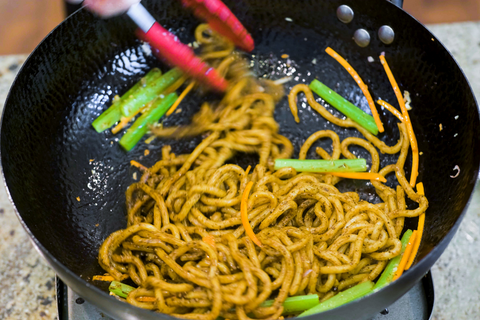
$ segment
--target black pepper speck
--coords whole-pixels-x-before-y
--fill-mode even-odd
[[[49,297],[40,297],[42,298],[39,300],[43,300],[39,303],[42,305],[46,306],[51,304],[52,303],[52,299]]]
[[[15,71],[18,67],[18,64],[15,63],[11,65],[7,68],[11,71]]]
[[[48,280],[45,284],[45,285],[49,291],[50,290],[54,287],[53,286],[52,281],[50,280]]]
[[[23,278],[24,281],[28,283],[30,283],[30,280],[29,279],[31,274],[29,274],[24,277]]]

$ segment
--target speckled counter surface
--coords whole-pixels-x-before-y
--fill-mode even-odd
[[[2,180],[0,192],[0,319],[56,319],[57,313],[55,299],[55,274],[46,264],[43,259],[33,247],[31,241],[18,220],[7,196]],[[0,108],[3,109],[4,102],[9,89],[19,68],[27,56],[7,56],[0,58]]]
[[[9,201],[2,183],[0,190],[0,319],[43,319],[48,320],[57,318],[55,296],[54,273],[35,250],[17,218]],[[452,242],[432,270],[434,281],[436,298],[433,319],[438,320],[449,319],[480,319],[480,274],[478,270],[480,259],[478,252],[480,245],[480,188],[477,188],[468,212]],[[469,79],[476,96],[480,98],[480,22],[429,26],[430,30],[450,49]],[[7,93],[16,73],[27,56],[0,56],[0,111],[3,106]]]

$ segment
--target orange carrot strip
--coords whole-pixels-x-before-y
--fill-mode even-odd
[[[397,268],[397,270],[392,280],[393,281],[394,281],[400,277],[405,269],[406,264],[412,252],[412,249],[416,239],[417,235],[417,230],[414,230],[412,234],[406,247],[404,253],[400,262]]]
[[[419,216],[419,217],[417,230],[414,231],[418,231],[417,238],[415,239],[415,243],[413,247],[412,252],[410,255],[408,262],[406,263],[405,270],[408,270],[412,265],[418,253],[419,247],[422,239],[425,220],[425,215],[424,213]]]
[[[377,103],[382,106],[390,112],[395,116],[402,122],[404,122],[404,119],[402,113],[400,112],[390,104],[385,101],[381,100],[377,100]]]
[[[149,169],[136,161],[132,160],[130,162],[131,165],[136,167],[143,171],[145,171]]]
[[[366,98],[372,113],[372,115],[378,128],[379,132],[384,132],[384,128],[376,108],[373,100],[368,90],[368,87],[359,76],[358,74],[348,62],[335,51],[328,46],[325,51],[345,68],[353,78],[358,85],[362,91]]]
[[[166,113],[167,116],[171,115],[188,93],[191,91],[195,84],[195,82],[191,82],[180,95],[178,98]]]
[[[245,171],[245,175],[249,175],[248,174],[251,168],[250,164]]]
[[[416,187],[417,191],[417,193],[421,195],[425,195],[424,191],[424,187],[422,182],[419,182]]]
[[[165,96],[176,91],[177,89],[181,87],[186,80],[186,78],[185,77],[181,77],[174,83],[163,92],[161,93]]]
[[[156,298],[154,297],[144,296],[140,296],[142,297],[138,297],[136,300],[140,302],[155,302],[156,300]]]
[[[211,247],[215,249],[216,245],[215,247],[215,239],[213,235],[208,235],[202,238],[203,243],[204,242],[211,246]]]
[[[367,180],[374,180],[382,182],[387,182],[387,180],[381,174],[368,172],[327,172],[324,174],[328,174],[344,178],[354,179]]]
[[[109,275],[96,275],[91,279],[94,281],[101,281],[110,282],[115,281],[115,278]]]
[[[248,220],[248,211],[247,213],[248,200],[249,194],[253,185],[253,181],[248,182],[248,183],[242,196],[241,203],[241,220],[244,227],[246,233],[249,237],[257,246],[261,247],[263,245],[262,244],[256,236]]]
[[[394,91],[401,109],[407,129],[412,151],[412,167],[410,181],[410,185],[414,188],[418,174],[419,158],[417,141],[414,133],[412,124],[401,93],[397,83],[389,67],[384,55],[380,55],[380,59],[389,80]]]
[[[129,117],[122,117],[119,123],[111,130],[113,134],[115,134],[119,132],[121,130],[136,116],[140,113],[143,113],[149,106],[150,108],[151,103],[147,103],[145,106],[139,109],[135,112]]]
[[[417,176],[418,178],[419,159],[419,155],[418,148],[416,151],[412,151],[412,159],[413,157],[412,166],[412,170],[411,174],[410,181],[411,186],[414,186],[416,182]],[[416,143],[416,139],[415,137],[415,141]]]
[[[412,265],[417,255],[422,238],[424,229],[425,219],[425,213],[422,213],[419,217],[417,229],[418,233],[412,252],[408,261],[405,267],[405,270],[408,270]],[[419,194],[424,195],[424,190],[423,183],[421,182],[417,184],[417,193]]]
[[[122,117],[119,123],[113,128],[112,128],[111,132],[114,134],[118,133],[121,130],[132,120],[132,117]],[[137,112],[139,111],[135,112],[135,115],[139,113]]]

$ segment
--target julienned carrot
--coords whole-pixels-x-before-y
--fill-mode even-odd
[[[417,231],[417,236],[408,261],[407,262],[404,270],[408,270],[412,265],[418,253],[419,247],[422,239],[425,220],[425,215],[424,213],[419,216]]]
[[[402,122],[404,122],[404,119],[402,113],[400,112],[395,108],[391,105],[385,101],[381,100],[377,100],[377,103],[382,106],[394,115]]]
[[[130,163],[131,166],[134,166],[138,168],[143,171],[145,171],[149,168],[146,167],[134,160],[131,160]]]
[[[386,183],[387,181],[384,176],[378,173],[364,172],[328,172],[325,174],[328,174],[344,178],[352,179],[367,180],[374,180]]]
[[[244,227],[246,233],[254,243],[261,247],[263,245],[262,244],[259,240],[254,233],[252,228],[248,220],[248,214],[247,210],[248,204],[248,200],[249,194],[253,185],[253,181],[249,181],[251,182],[248,182],[241,199],[241,220]]]
[[[135,113],[128,117],[123,117],[121,118],[119,123],[111,130],[113,134],[116,134],[117,133],[125,127],[128,123],[134,119],[134,117],[146,110],[149,106],[149,104],[146,105],[146,106],[136,111]]]
[[[401,254],[397,256],[390,260],[382,273],[380,277],[377,281],[373,289],[374,292],[379,290],[387,285],[391,283],[400,262],[401,257],[404,252],[412,234],[413,234],[412,230],[408,229],[404,233],[401,239]]]
[[[425,195],[424,191],[424,187],[422,182],[419,182],[416,187],[417,191],[417,193],[421,195]]]
[[[422,213],[419,217],[417,229],[418,233],[417,232],[417,237],[408,261],[405,267],[405,270],[408,270],[412,265],[418,252],[419,247],[422,239],[425,221],[425,213]],[[425,194],[424,191],[423,183],[421,182],[417,184],[417,193],[423,195]]]
[[[195,82],[191,82],[184,90],[180,95],[173,105],[170,108],[167,112],[166,115],[169,116],[173,113],[178,106],[188,93],[191,91],[195,84]]]
[[[405,269],[406,264],[412,252],[412,249],[414,245],[416,237],[417,237],[417,230],[414,230],[410,238],[401,260],[398,266],[394,276],[392,280],[393,281],[397,280],[403,273]]]
[[[118,133],[121,130],[133,119],[133,117],[137,115],[142,110],[138,110],[133,116],[128,118],[124,117],[123,116],[120,120],[120,122],[110,131],[114,134]]]
[[[115,281],[115,278],[109,275],[96,275],[91,279],[94,281],[101,281],[110,282]]]
[[[417,148],[415,151],[412,151],[412,170],[411,174],[410,181],[411,186],[414,186],[416,182],[417,176],[418,178],[419,159],[419,153]],[[416,138],[414,138],[415,142],[416,144]]]
[[[176,90],[180,88],[187,79],[187,78],[183,76],[180,78],[163,92],[164,95],[167,95],[171,93],[176,92]]]
[[[341,56],[335,51],[328,46],[325,51],[345,68],[353,78],[358,85],[362,91],[366,98],[372,113],[372,115],[378,128],[379,132],[384,132],[384,128],[377,111],[373,100],[368,90],[368,88],[358,74],[348,62]]]
[[[412,151],[412,167],[410,181],[410,185],[414,188],[418,174],[419,158],[417,141],[414,133],[412,124],[401,93],[397,83],[389,67],[384,55],[380,55],[380,60],[384,68],[388,78],[391,84],[400,106],[407,129]]]
[[[215,248],[215,239],[213,235],[208,235],[202,238],[203,243],[204,242],[211,246],[213,248]]]

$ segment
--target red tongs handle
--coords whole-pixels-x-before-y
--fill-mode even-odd
[[[162,27],[139,2],[131,6],[127,12],[127,14],[140,28],[137,33],[142,40],[147,41],[158,54],[169,63],[177,67],[185,73],[203,84],[207,85],[214,90],[222,92],[226,91],[229,83],[217,73],[214,68],[210,67],[194,54],[193,50],[185,44],[181,43],[177,37]]]
[[[254,48],[254,43],[253,39],[246,29],[225,4],[219,0],[181,0],[184,6],[193,10],[193,12],[197,17],[206,21],[215,31],[231,40],[238,47],[248,52],[252,51]]]
[[[226,91],[229,83],[219,75],[214,68],[211,67],[194,54],[193,50],[188,46],[180,42],[177,37],[165,29],[159,24],[156,21],[146,33],[140,30],[138,30],[140,38],[146,41],[156,50],[158,50],[159,55],[172,65],[176,66],[185,73],[199,81],[200,83],[207,84],[211,89],[222,92]]]
[[[177,37],[162,27],[148,12],[139,2],[131,6],[127,12],[130,18],[137,23],[140,28],[138,34],[140,38],[150,43],[154,50],[158,51],[159,55],[169,63],[176,66],[190,76],[209,86],[214,90],[223,92],[227,90],[228,85],[227,81],[221,77],[216,71],[198,58],[190,47],[180,42]],[[219,0],[181,0],[185,7],[191,8],[198,17],[207,21],[213,29],[231,40],[239,47],[247,51],[253,50],[254,44],[251,36],[244,27],[227,7]]]

